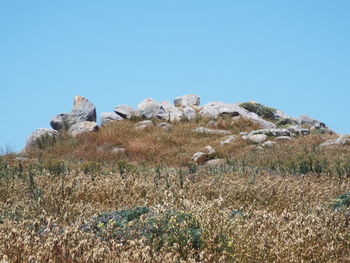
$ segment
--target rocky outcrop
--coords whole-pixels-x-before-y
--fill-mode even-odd
[[[200,104],[200,100],[199,96],[195,95],[183,95],[185,96],[178,97],[174,99],[174,105],[177,107],[196,106],[199,106]]]
[[[208,134],[225,135],[230,135],[231,133],[230,131],[226,130],[218,130],[210,129],[203,127],[200,127],[193,129],[194,134],[195,133],[204,134]]]
[[[76,96],[74,100],[74,104],[71,113],[63,113],[58,115],[53,118],[50,122],[51,127],[56,130],[67,130],[72,126],[77,123],[83,122],[85,121],[96,122],[96,109],[94,105],[85,98],[80,96]]]
[[[141,116],[147,119],[156,118],[160,112],[161,106],[161,104],[157,102],[153,99],[151,98],[150,98],[143,100],[138,106],[138,110],[140,110],[141,114]]]
[[[196,111],[191,107],[189,106],[185,106],[183,109],[183,120],[187,120],[190,121],[196,119],[197,115]]]
[[[232,135],[228,137],[224,140],[220,142],[220,146],[221,145],[229,144],[236,140],[236,137]]]
[[[98,129],[97,123],[95,122],[88,121],[84,121],[75,124],[70,127],[68,131],[69,134],[74,137],[80,134],[88,132],[97,131]]]
[[[48,144],[53,144],[56,140],[56,139],[59,135],[59,133],[55,130],[48,128],[40,128],[36,130],[28,137],[25,148],[25,150],[35,149],[40,148],[38,149],[48,146]]]
[[[311,134],[310,133],[310,130],[302,127],[298,125],[294,125],[286,128],[288,129],[288,130],[294,134],[307,135]]]
[[[214,148],[211,146],[207,146],[204,148],[204,152],[209,155],[216,153],[215,152]]]
[[[212,102],[203,106],[201,110],[199,112],[200,115],[204,117],[208,117],[214,119],[218,118],[221,115],[227,115],[232,117],[239,116],[240,116],[247,119],[259,124],[262,128],[273,128],[277,125],[269,121],[267,121],[258,116],[256,113],[250,112],[241,107],[237,104],[232,104],[220,102]]]
[[[268,140],[270,141],[265,141],[262,145],[262,147],[268,148],[272,148],[276,146],[278,144],[276,142],[272,141]]]
[[[197,153],[193,154],[192,159],[192,161],[199,163],[204,163],[206,159],[206,157],[205,153],[201,152],[195,152]]]
[[[287,129],[279,129],[276,128],[272,129],[263,129],[251,131],[248,135],[248,136],[250,135],[263,134],[269,136],[287,136],[291,137],[296,135],[292,133],[292,132]]]
[[[226,162],[226,160],[221,158],[215,158],[217,159],[212,159],[207,161],[205,164],[205,166],[215,166],[224,165]]]
[[[103,112],[105,113],[101,113],[100,118],[101,127],[102,126],[106,125],[106,124],[111,122],[123,120],[123,118],[119,115],[114,112],[110,113],[111,112]]]
[[[134,111],[132,107],[128,105],[122,104],[124,105],[119,105],[115,107],[115,113],[121,117],[121,118],[125,119],[129,119],[134,115]]]
[[[153,122],[150,120],[146,120],[142,121],[135,123],[135,128],[138,129],[142,130],[150,126],[153,126]]]
[[[161,119],[169,121],[179,121],[182,119],[183,113],[177,108],[174,105],[167,101],[165,101],[160,104],[160,110],[157,116],[160,120]]]
[[[342,135],[336,139],[327,140],[327,141],[321,144],[320,143],[320,147],[324,147],[334,145],[350,145],[350,139],[348,135]]]
[[[264,134],[248,134],[250,135],[246,135],[248,136],[246,137],[249,141],[257,143],[261,143],[267,140],[268,136]]]
[[[165,130],[170,131],[172,127],[172,125],[166,122],[161,122],[163,123],[159,123],[157,126]]]

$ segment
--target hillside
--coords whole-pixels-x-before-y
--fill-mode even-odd
[[[292,117],[279,110],[255,102],[237,103],[214,102],[201,106],[197,95],[186,95],[174,99],[174,103],[144,99],[135,110],[127,105],[117,105],[112,113],[100,113],[100,124],[97,124],[96,107],[88,100],[79,96],[75,98],[72,112],[56,115],[50,122],[51,127],[35,130],[21,153],[0,156],[0,258],[1,262],[350,262],[350,138],[346,135],[338,135],[322,122],[306,116]]]

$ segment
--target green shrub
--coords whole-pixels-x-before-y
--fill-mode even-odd
[[[285,126],[289,125],[294,124],[293,120],[292,120],[288,118],[282,118],[284,119],[280,119],[276,122],[277,126],[282,127],[280,126]]]
[[[250,112],[253,112],[265,119],[274,120],[275,118],[276,109],[270,108],[258,103],[248,102],[244,103],[242,103],[239,105]]]
[[[151,212],[148,207],[139,207],[129,210],[120,210],[109,213],[101,213],[96,217],[92,218],[87,224],[83,225],[82,230],[86,232],[93,232],[99,237],[105,240],[113,239],[118,241],[122,241],[140,239],[145,239],[147,243],[159,249],[165,246],[171,248],[176,243],[181,249],[190,244],[193,249],[200,249],[202,240],[201,239],[201,230],[198,223],[191,214],[173,211],[166,211],[162,213]]]
[[[333,210],[337,211],[341,210],[350,206],[350,191],[337,197],[336,199],[332,200],[332,205]]]

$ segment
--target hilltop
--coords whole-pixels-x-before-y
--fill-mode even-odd
[[[286,143],[290,145],[297,144],[301,141],[317,142],[322,146],[337,144],[345,144],[349,142],[347,136],[338,136],[322,122],[305,115],[298,117],[288,116],[280,110],[265,106],[256,102],[236,103],[212,102],[200,107],[200,98],[195,95],[186,95],[174,99],[174,104],[167,101],[157,102],[153,99],[146,99],[140,103],[136,109],[126,105],[116,105],[114,112],[100,113],[100,126],[96,122],[96,107],[85,98],[78,96],[74,99],[73,110],[69,113],[62,113],[54,117],[50,122],[52,129],[42,128],[35,131],[28,139],[24,152],[32,156],[43,155],[53,157],[86,160],[122,160],[141,162],[149,164],[185,165],[192,160],[196,162],[199,158],[192,155],[198,152],[203,152],[203,147],[210,146],[222,158],[230,158],[240,153],[239,148],[243,153],[246,149],[261,151],[265,148],[277,147]]]
[[[324,123],[305,115],[298,117],[289,116],[280,110],[254,102],[233,103],[213,102],[201,106],[199,95],[185,95],[168,102],[158,102],[153,99],[145,99],[135,109],[127,105],[116,105],[112,112],[102,113],[98,124],[96,107],[85,97],[75,96],[72,112],[58,114],[49,121],[51,128],[41,128],[33,132],[21,153],[0,156],[0,262],[350,262],[350,139],[348,135],[338,135]]]

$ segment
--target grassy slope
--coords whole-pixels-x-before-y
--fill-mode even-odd
[[[207,120],[195,122],[176,123],[170,132],[154,126],[145,130],[135,130],[132,122],[124,121],[106,126],[97,133],[87,134],[74,138],[64,136],[53,146],[43,150],[37,150],[30,153],[31,160],[20,163],[9,156],[1,158],[0,178],[0,259],[12,262],[104,262],[204,262],[350,262],[350,239],[348,211],[346,207],[335,212],[332,206],[336,197],[350,190],[350,150],[347,145],[319,149],[318,144],[331,136],[316,134],[297,138],[290,142],[279,143],[277,148],[254,151],[252,144],[242,140],[223,146],[218,145],[223,137],[215,135],[197,135],[191,132],[194,127],[207,126]],[[78,229],[81,222],[103,211],[112,211],[137,206],[147,206],[156,210],[172,210],[190,212],[200,222],[203,244],[199,251],[185,245],[159,248],[142,240],[137,240],[122,242],[104,241]],[[225,166],[213,168],[198,168],[189,161],[193,153],[207,145],[211,145],[217,150],[217,156],[229,159]],[[254,124],[244,121],[223,119],[218,121],[218,128],[229,129],[235,134],[257,128]],[[122,146],[127,148],[126,154],[111,154],[108,148]],[[96,147],[104,146],[105,151],[97,151]],[[238,216],[232,217],[234,211],[238,212]],[[46,229],[44,235],[40,229]]]

